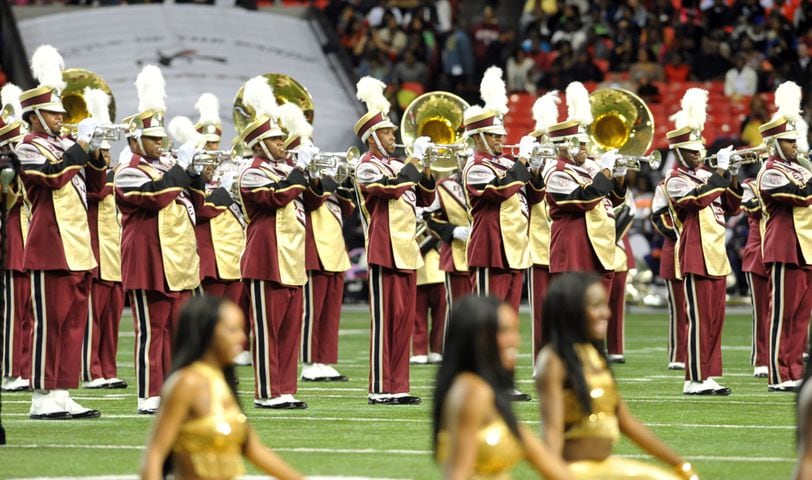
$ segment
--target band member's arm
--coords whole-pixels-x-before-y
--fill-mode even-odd
[[[103,186],[100,190],[96,191],[87,190],[87,196],[88,200],[100,201],[109,195],[114,194],[114,172],[111,170],[106,173],[105,177],[105,181]]]
[[[742,184],[743,191],[742,195],[741,206],[742,210],[749,215],[760,213],[761,208],[759,200],[755,193],[754,189],[757,188],[754,182],[747,182]]]
[[[540,173],[537,172],[532,174],[532,179],[527,183],[526,193],[528,204],[533,205],[537,204],[544,200],[546,193],[546,189],[543,177]]]
[[[634,217],[629,206],[625,204],[615,211],[615,238],[619,241],[625,236],[634,221]]]
[[[417,197],[416,205],[420,206],[430,206],[435,200],[435,193],[436,183],[433,177],[429,175],[423,174],[418,183],[418,188],[416,189]]]
[[[364,194],[389,200],[397,199],[407,191],[417,185],[421,180],[421,174],[413,164],[406,164],[395,177],[389,177],[382,172],[379,167],[370,162],[365,162],[358,165],[356,171],[356,181],[360,189]]]
[[[78,144],[74,144],[65,151],[60,161],[52,163],[46,158],[34,144],[24,143],[17,147],[16,152],[22,168],[22,177],[26,182],[52,189],[59,189],[70,181],[89,162],[90,156]]]
[[[559,208],[566,211],[576,211],[581,212],[590,210],[603,200],[612,190],[613,184],[611,180],[601,173],[595,176],[591,182],[581,185],[568,173],[561,171],[552,171],[546,179],[548,200]]]
[[[227,211],[234,201],[228,191],[224,188],[218,187],[205,196],[201,206],[195,205],[195,217],[198,224],[205,222]],[[193,195],[199,195],[198,192]]]
[[[88,194],[90,192],[100,192],[105,186],[107,177],[108,163],[98,150],[88,154],[89,160],[85,168],[85,180]],[[73,151],[71,155],[75,154]]]
[[[420,247],[421,255],[424,256],[430,251],[438,246],[440,239],[432,236],[419,245]]]
[[[355,193],[353,187],[352,180],[348,178],[342,185],[338,187],[335,193],[341,208],[342,216],[346,218],[352,215],[355,210]]]
[[[776,202],[796,206],[807,206],[812,205],[812,180],[803,185],[799,185],[791,181],[785,174],[772,170],[764,172],[761,176],[758,187],[763,198],[769,198]]]
[[[729,172],[724,176],[719,175],[716,171],[705,182],[699,186],[679,176],[670,177],[666,182],[666,190],[675,208],[679,209],[698,210],[709,206],[712,202],[726,191],[729,184]]]
[[[483,165],[472,165],[465,171],[465,187],[470,197],[477,198],[494,203],[500,203],[511,197],[524,187],[531,178],[530,172],[524,164],[516,161],[503,177],[499,178],[491,168]]]
[[[271,208],[282,208],[297,198],[308,187],[308,181],[303,171],[294,168],[285,179],[275,182],[259,170],[253,168],[245,171],[240,181],[240,191],[243,199],[249,199],[258,204]]]
[[[651,213],[651,223],[655,230],[661,235],[673,241],[678,240],[673,226],[670,221],[669,213],[667,207],[661,209]]]
[[[609,197],[612,203],[613,207],[618,207],[624,203],[626,195],[627,190],[627,186],[625,181],[625,177],[617,178],[619,177],[612,177],[612,184],[613,186]]]
[[[309,184],[303,195],[303,203],[306,211],[313,211],[321,207],[338,187],[337,181],[329,177],[325,177],[320,179],[312,179]]]
[[[116,201],[137,208],[159,210],[164,208],[176,199],[185,188],[191,183],[191,179],[184,169],[176,165],[171,168],[158,180],[153,180],[145,171],[132,167],[124,167],[115,174],[115,183]]]
[[[743,194],[742,186],[738,182],[734,180],[730,184],[722,196],[722,203],[725,214],[730,215],[735,215],[739,213]]]
[[[438,212],[426,219],[427,227],[432,231],[439,236],[442,241],[450,244],[454,239],[453,235],[454,229],[458,227],[458,226],[451,223]]]

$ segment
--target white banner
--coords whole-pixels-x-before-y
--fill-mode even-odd
[[[338,83],[338,78],[306,20],[273,13],[247,11],[242,9],[191,5],[134,5],[128,6],[81,9],[19,21],[19,26],[26,49],[30,56],[40,44],[51,44],[61,52],[67,68],[82,67],[101,75],[110,86],[115,98],[117,120],[136,112],[137,100],[134,80],[144,64],[160,66],[167,83],[167,119],[181,114],[196,121],[198,115],[194,106],[200,94],[210,91],[220,99],[220,112],[224,129],[223,147],[227,148],[235,135],[232,120],[232,102],[241,84],[256,75],[266,73],[283,73],[291,76],[308,88],[315,104],[315,143],[323,149],[341,151],[356,141],[351,128],[362,112],[360,104]]]

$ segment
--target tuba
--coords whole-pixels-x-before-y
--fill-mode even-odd
[[[309,123],[313,124],[314,114],[314,106],[312,97],[307,88],[288,75],[275,73],[268,73],[263,75],[267,80],[272,88],[278,104],[293,102],[301,108],[305,115]],[[243,100],[244,84],[238,91],[233,103],[232,115],[235,128],[238,134],[250,123],[254,120],[255,114],[253,108],[245,104]]]
[[[635,94],[627,90],[618,88],[605,88],[594,91],[590,96],[591,111],[594,119],[587,132],[596,153],[602,153],[614,149],[622,156],[636,157],[638,167],[642,159],[647,157],[640,157],[651,147],[654,131],[654,119],[651,112],[643,100]],[[654,168],[654,162],[649,162]],[[629,160],[630,165],[635,163]]]
[[[116,112],[115,101],[112,92],[108,85],[98,74],[82,68],[71,68],[63,71],[63,79],[67,84],[60,95],[64,107],[67,113],[63,116],[63,134],[74,134],[76,125],[90,115],[88,111],[84,96],[84,89],[88,87],[102,90],[110,96],[110,103],[108,108],[110,119],[114,121]],[[121,137],[117,135],[124,125],[111,125],[109,126],[101,126],[104,139],[114,141]]]
[[[464,111],[470,106],[465,100],[451,93],[442,91],[426,92],[415,99],[408,105],[403,114],[400,127],[402,140],[405,145],[410,146],[417,137],[426,136],[431,139],[432,145],[427,152],[427,166],[437,173],[450,173],[461,169],[461,163],[467,158],[468,146],[461,139]]]

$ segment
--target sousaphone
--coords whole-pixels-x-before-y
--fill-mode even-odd
[[[403,144],[411,146],[416,138],[423,136],[429,137],[435,146],[430,163],[431,169],[438,173],[446,173],[460,169],[459,158],[468,147],[462,142],[463,122],[464,111],[470,106],[465,100],[451,93],[443,91],[426,92],[414,99],[404,111],[401,122],[400,129]]]
[[[314,106],[312,97],[307,88],[288,75],[275,73],[267,73],[262,75],[268,82],[272,88],[278,104],[292,102],[300,107],[309,123],[313,124],[314,114]],[[253,108],[243,102],[244,83],[238,91],[234,100],[232,112],[235,129],[239,134],[250,123],[254,120],[255,112]]]
[[[624,155],[639,156],[645,154],[651,146],[654,132],[654,120],[651,112],[643,100],[635,94],[627,90],[618,88],[604,88],[593,92],[590,96],[591,111],[593,116],[593,121],[588,128],[588,134],[597,154],[617,148],[619,154]]]

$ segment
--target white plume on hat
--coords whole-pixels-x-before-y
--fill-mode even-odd
[[[133,153],[130,148],[128,142],[119,154],[117,160],[116,165],[120,165],[129,163],[132,158]]]
[[[243,92],[243,100],[245,104],[255,109],[256,117],[265,116],[275,119],[278,115],[277,105],[273,90],[266,78],[260,75],[252,78],[245,84]]]
[[[387,116],[391,108],[390,102],[386,98],[384,94],[386,84],[375,78],[370,76],[364,76],[356,83],[356,95],[357,99],[365,103],[367,107],[368,111],[373,111],[380,112]]]
[[[303,139],[312,137],[313,132],[313,128],[307,120],[303,112],[299,106],[291,102],[287,102],[279,107],[279,117],[281,125],[287,130],[289,137],[297,136]]]
[[[707,109],[709,94],[707,90],[699,88],[689,88],[685,93],[681,101],[681,110],[669,118],[674,121],[676,129],[680,129],[686,127],[696,130],[702,130],[707,119]]]
[[[112,123],[110,117],[109,111],[110,97],[107,93],[100,89],[86,87],[84,90],[84,96],[87,109],[90,116],[97,120],[102,125],[108,125]]]
[[[773,117],[774,120],[783,116],[788,122],[795,123],[801,118],[801,107],[802,91],[800,86],[791,81],[787,81],[780,84],[776,89],[774,102],[777,108],[777,110]]]
[[[548,92],[541,97],[537,98],[532,108],[532,116],[535,121],[535,130],[541,132],[546,132],[550,127],[558,122],[558,105],[561,101],[557,90],[553,90]]]
[[[64,60],[57,50],[52,45],[42,45],[36,49],[31,60],[31,69],[34,76],[39,82],[40,86],[45,86],[57,89],[60,93],[67,85],[63,79],[62,72],[64,68]]]
[[[160,69],[153,65],[146,65],[139,74],[136,79],[135,84],[138,94],[139,104],[138,108],[139,112],[148,111],[166,112],[165,100],[167,95],[165,89],[166,84]]]
[[[204,136],[198,132],[196,130],[192,121],[188,117],[182,116],[176,116],[169,122],[168,127],[169,132],[172,138],[180,144],[185,144],[192,141],[196,146],[201,146],[204,142]]]
[[[22,108],[19,97],[23,91],[17,86],[11,83],[7,83],[0,90],[0,107],[4,108],[7,106],[11,106],[11,115],[16,120],[22,120]]]
[[[494,66],[490,66],[485,72],[480,84],[480,96],[484,103],[484,110],[497,112],[499,116],[505,115],[508,111],[508,99],[506,86],[502,76],[502,72],[501,68]]]
[[[593,122],[593,118],[589,98],[589,94],[585,86],[580,82],[574,81],[567,86],[565,92],[568,111],[568,120],[574,120],[583,126],[588,126]]]
[[[795,128],[797,132],[797,148],[799,152],[808,152],[809,148],[808,133],[809,128],[807,122],[803,118],[799,118],[795,124]]]
[[[210,93],[203,93],[199,98],[195,106],[199,113],[199,118],[198,123],[205,125],[218,125],[222,123],[219,115],[219,101],[217,97]]]

